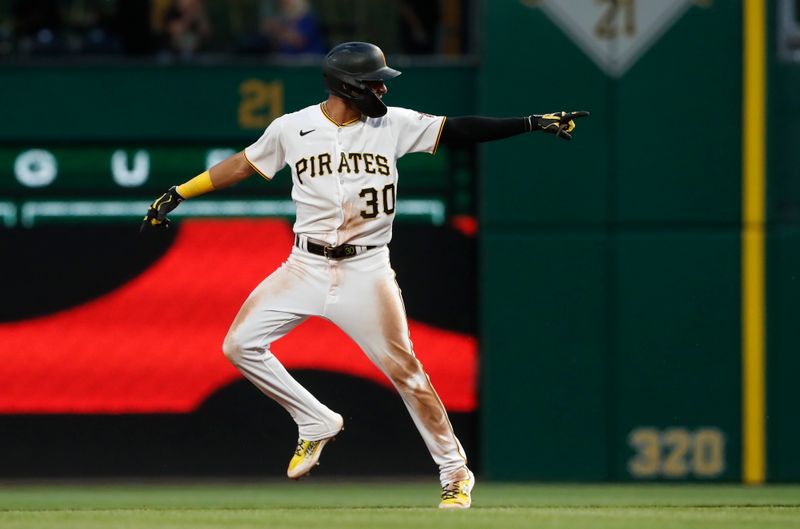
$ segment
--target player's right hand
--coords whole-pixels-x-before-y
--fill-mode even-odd
[[[571,134],[575,127],[574,119],[589,116],[589,111],[583,111],[565,112],[559,112],[541,115],[531,115],[531,121],[533,130],[540,130],[544,132],[553,134],[565,140],[572,140]]]
[[[176,187],[174,186],[158,198],[150,205],[141,225],[140,232],[152,229],[168,229],[170,222],[166,215],[176,208],[184,199],[177,191]]]

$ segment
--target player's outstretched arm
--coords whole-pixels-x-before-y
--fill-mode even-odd
[[[156,228],[164,229],[169,227],[170,220],[166,216],[184,200],[205,194],[218,189],[228,187],[245,179],[253,173],[253,169],[242,151],[229,157],[205,172],[178,186],[173,186],[150,205],[139,231]]]
[[[528,116],[513,118],[497,118],[476,116],[448,117],[444,124],[440,141],[444,143],[469,143],[493,141],[529,132],[542,131],[553,134],[566,140],[572,140],[571,134],[575,127],[574,119],[589,116],[589,112],[585,111],[567,112],[562,112],[540,115],[535,114]]]

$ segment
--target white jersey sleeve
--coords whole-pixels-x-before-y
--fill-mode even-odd
[[[396,159],[406,154],[416,152],[426,152],[434,154],[437,148],[442,129],[446,118],[442,116],[435,116],[400,107],[388,107],[387,116],[396,141]]]
[[[258,140],[246,148],[244,152],[245,156],[252,167],[262,176],[268,180],[272,179],[276,173],[282,169],[286,164],[284,143],[282,137],[282,131],[284,119],[282,117],[273,121]]]

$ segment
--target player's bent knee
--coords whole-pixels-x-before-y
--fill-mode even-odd
[[[234,329],[229,331],[224,340],[222,346],[223,353],[234,366],[239,367],[245,360],[245,356],[249,359],[259,359],[263,360],[272,356],[269,350],[269,345],[261,343],[262,339],[255,335],[249,335],[240,331],[239,329]]]
[[[237,337],[236,333],[230,332],[225,337],[222,348],[224,354],[231,363],[235,365],[239,362],[242,357],[244,349],[242,341]]]

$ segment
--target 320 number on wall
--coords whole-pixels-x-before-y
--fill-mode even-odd
[[[705,427],[692,430],[681,427],[661,429],[650,427],[639,427],[631,431],[628,436],[628,443],[634,452],[627,465],[629,473],[636,478],[655,478],[659,477],[677,479],[693,476],[699,478],[712,478],[720,476],[726,469],[725,434],[716,427]]]

